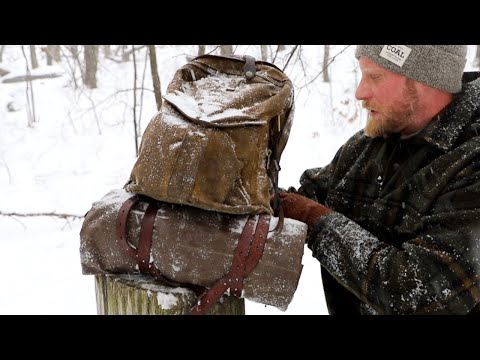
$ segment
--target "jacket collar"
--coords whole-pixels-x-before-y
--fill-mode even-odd
[[[450,150],[468,123],[470,123],[474,114],[480,107],[480,72],[467,72],[463,74],[462,85],[462,89],[460,93],[456,94],[453,101],[422,131],[418,135],[424,138],[428,142],[445,152]]]

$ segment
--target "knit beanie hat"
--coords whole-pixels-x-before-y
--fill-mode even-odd
[[[357,59],[364,55],[379,65],[386,69],[438,89],[451,93],[456,93],[460,91],[462,86],[461,82],[464,68],[466,63],[467,45],[358,45],[356,49],[355,55]]]

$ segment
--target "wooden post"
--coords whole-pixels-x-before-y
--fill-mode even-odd
[[[197,297],[193,291],[185,288],[174,288],[166,286],[153,279],[140,275],[95,275],[95,284],[97,308],[98,315],[188,315],[191,309],[197,301]],[[244,299],[231,296],[224,296],[209,310],[208,315],[245,315],[245,310]]]

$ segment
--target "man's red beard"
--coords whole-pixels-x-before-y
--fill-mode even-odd
[[[377,137],[382,136],[400,131],[405,123],[408,119],[411,114],[405,114],[405,111],[394,111],[391,107],[386,109],[379,108],[372,105],[365,101],[364,101],[362,105],[365,108],[374,110],[378,112],[374,117],[369,113],[367,121],[365,128],[365,135],[372,137]]]
[[[391,105],[384,108],[368,101],[362,101],[362,107],[368,109],[369,113],[366,126],[365,127],[365,135],[371,137],[377,137],[399,132],[406,128],[410,121],[414,112],[418,110],[418,97],[417,92],[412,81],[407,81],[403,94],[403,99],[395,102]],[[371,116],[370,109],[376,112],[375,116]]]

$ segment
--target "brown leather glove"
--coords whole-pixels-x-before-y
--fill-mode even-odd
[[[333,212],[332,210],[315,201],[301,195],[294,193],[289,193],[283,192],[279,194],[284,217],[294,219],[302,222],[308,225],[309,231],[318,218],[329,213]]]

